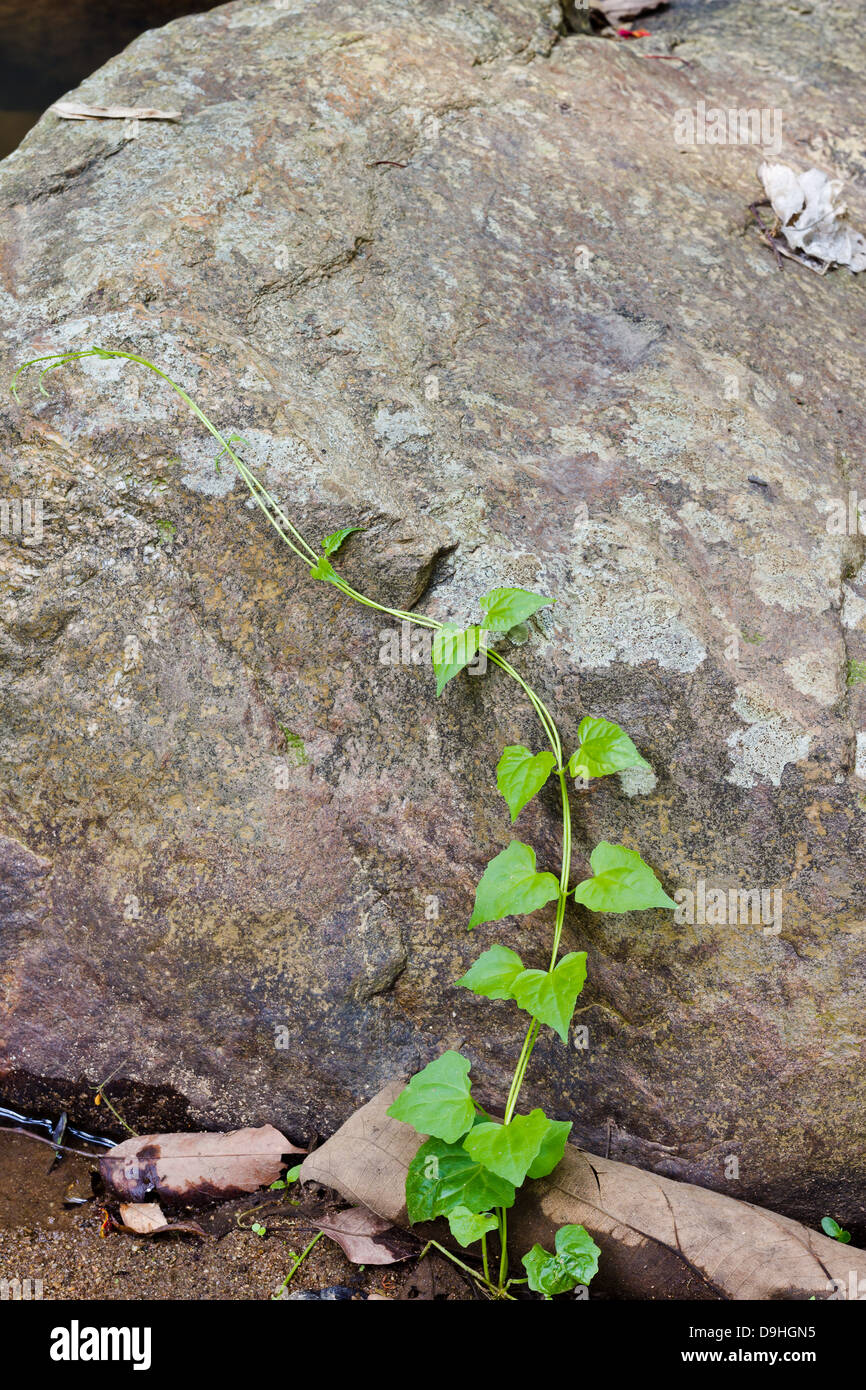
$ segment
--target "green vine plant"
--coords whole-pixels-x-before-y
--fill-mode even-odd
[[[553,776],[559,784],[562,820],[560,874],[538,870],[534,848],[516,838],[489,862],[478,884],[469,929],[556,904],[548,969],[527,968],[517,952],[499,943],[488,946],[457,984],[489,1000],[511,1000],[529,1019],[501,1119],[488,1114],[473,1095],[469,1059],[450,1049],[415,1075],[387,1111],[390,1116],[413,1127],[424,1139],[408,1168],[406,1187],[407,1212],[413,1224],[446,1217],[453,1241],[462,1248],[479,1247],[481,1270],[471,1268],[440,1242],[430,1242],[474,1277],[490,1297],[512,1299],[511,1288],[522,1283],[545,1299],[586,1286],[597,1271],[600,1249],[581,1225],[565,1225],[556,1232],[553,1252],[537,1244],[522,1257],[525,1278],[508,1277],[507,1216],[523,1183],[549,1176],[563,1158],[572,1123],[548,1118],[540,1107],[519,1114],[517,1107],[532,1055],[543,1028],[550,1028],[567,1046],[577,999],[586,979],[586,952],[559,953],[568,898],[595,913],[676,907],[650,867],[630,848],[601,841],[590,854],[592,876],[571,887],[572,829],[568,777],[587,782],[631,768],[650,768],[628,735],[613,721],[587,715],[578,726],[578,747],[566,758],[556,722],[540,696],[498,650],[486,644],[512,632],[521,640],[527,620],[556,600],[517,587],[499,587],[480,597],[480,620],[466,628],[383,605],[359,592],[338,573],[331,560],[357,526],[346,525],[321,540],[318,552],[307,541],[235,449],[244,442],[236,435],[224,436],[186,391],[155,364],[134,353],[96,347],[33,359],[17,370],[11,388],[16,398],[20,373],[38,364],[41,391],[46,373],[84,358],[123,359],[148,369],[174,390],[219,445],[218,461],[228,457],[273,529],[314,578],[376,612],[432,630],[431,656],[437,695],[485,649],[488,660],[517,684],[537,717],[547,746],[537,753],[521,745],[505,746],[496,769],[496,782],[514,821]]]

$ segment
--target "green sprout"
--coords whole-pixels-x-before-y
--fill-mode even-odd
[[[821,1227],[825,1234],[841,1243],[849,1243],[851,1239],[850,1232],[844,1229],[831,1217],[826,1216],[822,1218]]]

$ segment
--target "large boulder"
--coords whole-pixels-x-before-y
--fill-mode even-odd
[[[562,34],[559,7],[538,0],[286,3],[235,3],[146,34],[77,90],[81,101],[180,108],[179,124],[42,121],[0,169],[0,315],[3,379],[26,357],[97,343],[143,354],[177,377],[225,428],[309,536],[360,523],[340,558],[344,573],[377,600],[462,619],[493,584],[513,582],[558,598],[512,657],[558,715],[569,750],[587,711],[621,721],[654,768],[575,792],[576,879],[602,837],[638,848],[669,888],[695,893],[693,923],[656,911],[611,918],[570,908],[564,944],[590,953],[578,1048],[545,1037],[533,1062],[525,1099],[571,1119],[581,1146],[796,1215],[863,1223],[865,910],[861,873],[866,791],[863,540],[838,522],[839,504],[865,485],[862,452],[862,284],[846,270],[821,277],[787,260],[780,270],[747,211],[759,191],[755,145],[677,143],[677,113],[706,105],[783,112],[782,159],[849,180],[853,219],[866,226],[858,123],[864,64],[853,3],[681,5],[647,19],[652,43]],[[89,360],[3,399],[3,495],[43,499],[43,532],[4,541],[2,712],[4,872],[2,1064],[9,1098],[64,1103],[94,1124],[91,1087],[118,1069],[108,1095],[147,1129],[173,1109],[192,1125],[278,1124],[298,1139],[336,1126],[361,1099],[448,1047],[463,1046],[493,1097],[504,1091],[524,1030],[513,1005],[480,1001],[451,983],[495,939],[542,965],[550,943],[550,912],[466,933],[476,882],[514,832],[558,866],[558,796],[551,786],[511,829],[493,774],[505,742],[541,743],[526,703],[501,672],[459,677],[436,702],[429,669],[383,662],[385,620],[312,580],[277,539],[184,404],[143,369]],[[781,890],[781,912],[762,922],[699,920],[700,883],[709,890]]]

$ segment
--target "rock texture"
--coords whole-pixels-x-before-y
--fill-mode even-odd
[[[669,888],[782,889],[782,928],[569,912],[566,946],[590,951],[586,1050],[540,1045],[527,1098],[573,1120],[580,1145],[812,1221],[828,1212],[863,1233],[866,909],[861,874],[866,778],[864,685],[845,683],[866,651],[863,538],[827,529],[840,499],[866,487],[862,456],[862,284],[849,274],[777,267],[746,210],[758,193],[755,146],[677,144],[675,113],[698,105],[783,111],[782,159],[846,178],[855,224],[866,225],[858,115],[864,63],[853,3],[680,5],[652,18],[652,44],[561,34],[559,9],[537,0],[228,5],[145,35],[77,90],[83,101],[182,107],[182,123],[128,128],[44,119],[0,169],[0,319],[4,376],[25,357],[95,342],[148,355],[197,394],[312,537],[357,522],[341,568],[374,596],[461,618],[493,583],[516,582],[559,598],[514,657],[557,712],[570,746],[585,711],[622,721],[655,771],[576,795],[576,875],[600,837],[639,847]],[[6,537],[2,602],[3,964],[2,1064],[10,1097],[62,1099],[94,1123],[88,1088],[119,1067],[112,1093],[141,1128],[172,1127],[274,1123],[296,1138],[327,1131],[388,1080],[461,1043],[495,1094],[505,1085],[523,1027],[510,1005],[476,1000],[450,983],[494,939],[541,964],[551,928],[546,914],[466,934],[474,887],[485,863],[511,836],[492,773],[504,742],[539,742],[529,714],[505,679],[462,677],[435,703],[429,671],[380,662],[382,622],[309,580],[273,538],[184,406],[142,371],[94,362],[52,376],[0,410],[4,496],[44,499],[44,538]],[[524,812],[516,830],[555,868],[558,812],[552,791]]]

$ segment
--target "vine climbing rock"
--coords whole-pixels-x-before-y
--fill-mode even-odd
[[[31,356],[98,343],[144,354],[194,393],[310,537],[358,524],[338,557],[345,577],[382,602],[470,622],[491,586],[510,583],[557,598],[507,651],[554,712],[571,753],[584,713],[616,719],[651,765],[574,795],[576,883],[600,839],[638,849],[683,909],[606,917],[569,905],[562,949],[588,951],[588,976],[570,1045],[542,1036],[520,1102],[567,1120],[581,1149],[748,1200],[814,1225],[827,1213],[864,1240],[862,1071],[866,946],[862,857],[866,794],[866,599],[857,494],[864,493],[862,289],[854,275],[777,264],[750,217],[762,153],[750,144],[679,142],[677,113],[711,105],[782,112],[781,162],[813,163],[847,182],[853,225],[866,226],[855,143],[864,61],[847,40],[859,17],[851,0],[819,0],[777,23],[772,6],[680,4],[651,17],[652,44],[560,33],[559,8],[540,0],[239,3],[145,34],[76,91],[80,102],[180,109],[179,123],[42,120],[0,170],[0,377]],[[86,360],[0,404],[3,579],[0,690],[3,892],[0,1069],[9,1101],[59,1106],[94,1125],[93,1087],[114,1072],[107,1094],[139,1131],[274,1124],[300,1142],[337,1126],[367,1097],[452,1046],[471,1058],[478,1091],[501,1103],[524,1030],[513,1003],[481,1001],[452,985],[484,947],[499,941],[541,967],[553,912],[465,931],[483,866],[515,836],[537,847],[539,869],[558,869],[558,793],[551,783],[511,827],[493,773],[505,743],[539,748],[532,713],[499,671],[455,677],[440,699],[410,636],[311,579],[271,532],[184,403],[131,364]]]

